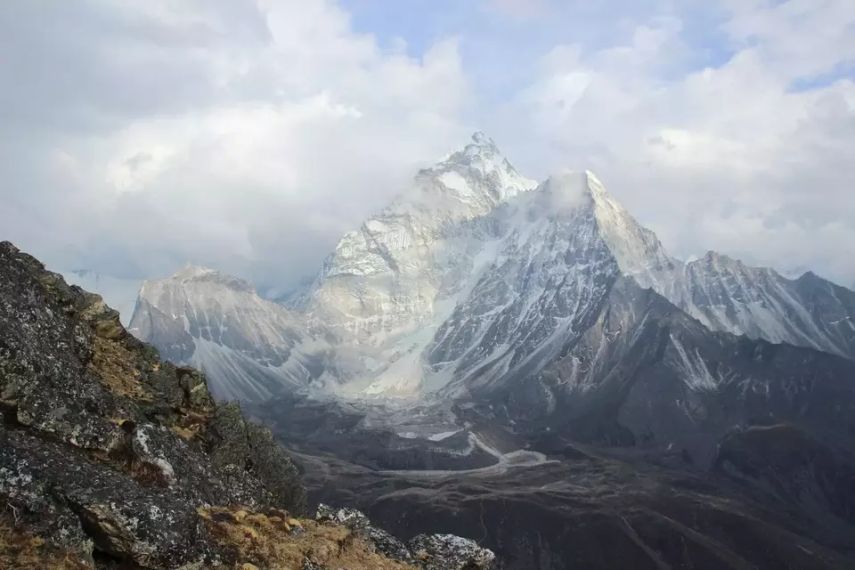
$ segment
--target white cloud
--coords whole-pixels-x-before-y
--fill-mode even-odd
[[[565,166],[594,169],[638,217],[656,229],[673,253],[687,256],[715,248],[750,261],[790,271],[811,267],[847,284],[855,278],[850,244],[855,243],[855,202],[851,182],[855,177],[855,163],[843,157],[855,155],[855,87],[850,76],[800,89],[799,82],[841,67],[855,58],[855,11],[841,9],[846,2],[807,3],[793,0],[782,3],[735,3],[723,28],[733,39],[733,54],[720,64],[677,74],[687,49],[680,22],[672,18],[651,20],[638,25],[626,44],[587,52],[575,44],[559,46],[543,57],[538,77],[502,115],[519,118],[512,129],[527,140],[512,150],[531,171],[546,172]],[[540,146],[530,147],[528,140],[540,140]]]
[[[855,162],[855,89],[851,72],[855,54],[855,15],[848,0],[722,1],[713,3],[627,2],[526,2],[486,0],[471,13],[451,13],[447,21],[464,22],[452,35],[438,29],[422,54],[411,56],[400,38],[391,43],[354,30],[351,16],[334,0],[222,0],[58,3],[49,12],[35,4],[16,0],[0,9],[0,35],[4,40],[4,65],[0,67],[0,172],[4,179],[0,220],[4,235],[59,268],[87,268],[121,277],[159,276],[186,261],[213,265],[280,290],[317,269],[339,235],[404,188],[417,168],[462,144],[472,127],[485,128],[526,175],[541,177],[564,168],[591,168],[642,221],[655,228],[672,252],[686,256],[713,249],[784,270],[813,268],[848,284],[855,280],[849,244],[855,243]],[[475,77],[497,88],[485,96]]]
[[[788,0],[783,2],[767,0],[728,0],[726,4],[731,15],[725,29],[733,38],[760,51],[765,66],[781,77],[791,78],[808,77],[830,72],[841,62],[855,63],[855,34],[852,29],[854,17],[852,3],[848,0]]]
[[[47,73],[27,82],[0,73],[0,86],[16,86],[8,101],[19,123],[0,144],[26,160],[3,165],[4,176],[18,181],[19,188],[7,190],[9,206],[0,215],[9,237],[61,268],[85,267],[119,274],[158,275],[188,260],[213,265],[251,277],[264,286],[285,286],[315,269],[340,234],[402,189],[417,165],[441,155],[465,136],[458,122],[469,95],[455,38],[440,39],[418,59],[380,49],[373,37],[352,32],[347,14],[330,1],[315,0],[262,3],[198,2],[191,6],[164,2],[92,4],[68,16],[80,24],[79,35],[65,29],[53,44],[48,36],[54,23],[39,29],[35,21],[48,15],[24,11],[21,24],[0,17],[2,31],[21,25],[29,30],[17,46],[23,59],[27,47],[50,51],[50,67],[66,61],[64,92]],[[32,146],[20,148],[20,132],[32,138]],[[34,106],[51,108],[46,115]]]

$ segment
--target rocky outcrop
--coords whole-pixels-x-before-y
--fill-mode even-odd
[[[408,544],[416,559],[424,561],[424,569],[429,570],[474,570],[490,568],[494,562],[495,556],[490,550],[481,548],[472,540],[462,538],[454,535],[444,534],[427,535],[421,534],[410,540]]]
[[[336,509],[322,503],[317,509],[316,520],[331,522],[348,527],[373,544],[376,550],[393,559],[417,565],[427,570],[487,570],[492,567],[495,560],[495,554],[488,549],[482,548],[474,541],[450,534],[417,535],[405,544],[385,531],[373,526],[367,516],[359,510],[351,508],[342,508]]]
[[[222,557],[207,535],[196,509],[208,504],[242,504],[254,509],[278,507],[299,513],[305,508],[305,494],[293,462],[263,429],[245,421],[236,407],[214,405],[201,374],[160,361],[156,352],[127,333],[112,310],[96,296],[67,285],[58,275],[45,271],[40,263],[6,243],[0,245],[0,398],[3,422],[0,432],[0,497],[17,522],[77,553],[81,560],[93,560],[93,554],[145,567],[164,568]]]
[[[346,526],[296,518],[306,509],[306,498],[296,465],[266,430],[245,420],[237,404],[215,405],[202,374],[161,361],[155,350],[130,336],[119,322],[118,315],[95,296],[67,283],[6,241],[0,244],[0,560],[4,568],[81,568],[108,567],[164,569],[213,567],[406,568],[415,567],[389,558],[367,538],[358,536]]]

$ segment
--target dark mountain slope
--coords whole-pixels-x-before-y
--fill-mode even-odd
[[[855,528],[833,536],[800,511],[745,491],[728,476],[663,469],[640,461],[609,458],[594,450],[566,445],[561,451],[556,447],[552,462],[495,473],[437,473],[433,475],[379,473],[332,458],[300,457],[307,467],[307,485],[315,498],[360,506],[376,520],[394,527],[404,536],[443,527],[452,530],[479,529],[475,537],[497,552],[505,570],[572,570],[661,569],[724,570],[842,570],[852,568],[855,560],[851,547],[855,538]]]
[[[650,289],[641,289],[632,279],[621,278],[614,284],[596,322],[577,341],[565,347],[562,355],[540,373],[511,384],[503,391],[485,396],[501,419],[536,438],[545,431],[562,434],[574,440],[610,446],[631,446],[679,452],[702,465],[709,465],[719,439],[736,427],[791,422],[845,446],[855,446],[855,363],[848,359],[809,349],[713,332]]]

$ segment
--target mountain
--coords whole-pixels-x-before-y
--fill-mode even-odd
[[[653,232],[640,225],[591,172],[561,172],[536,185],[515,171],[489,138],[477,133],[469,145],[416,176],[412,186],[390,205],[341,239],[311,286],[284,310],[249,298],[223,312],[215,299],[186,294],[173,306],[144,287],[133,321],[151,323],[137,332],[160,348],[184,347],[181,357],[216,375],[223,386],[242,385],[265,360],[252,353],[251,326],[228,327],[240,340],[214,341],[227,366],[206,356],[205,339],[194,319],[220,323],[245,310],[258,330],[290,330],[287,371],[264,377],[272,398],[244,394],[244,408],[307,462],[311,496],[350,502],[393,524],[405,524],[403,517],[376,505],[404,506],[414,517],[406,520],[407,533],[455,520],[481,520],[487,543],[515,568],[613,567],[643,555],[648,567],[743,568],[844,568],[850,563],[854,520],[833,505],[846,494],[847,478],[821,475],[848,464],[855,441],[855,357],[852,322],[855,294],[809,273],[795,280],[712,253],[688,264],[670,256]],[[783,468],[779,479],[750,460],[756,441],[767,441],[817,462],[792,467],[777,454],[767,459]],[[583,525],[591,516],[599,521],[601,534],[615,539],[615,559],[607,565],[598,551],[581,545],[599,535]],[[810,501],[800,502],[782,492],[755,494],[772,484],[787,490],[807,472],[816,480]],[[163,282],[166,290],[189,288],[180,274]],[[530,532],[507,534],[502,520],[530,526]],[[799,544],[807,555],[770,546],[781,540]],[[507,511],[508,489],[514,489],[514,512]],[[698,547],[689,554],[677,546],[690,542]]]
[[[188,266],[168,279],[145,282],[140,290],[135,311],[129,325],[130,332],[141,339],[155,340],[162,356],[172,361],[200,368],[209,375],[211,388],[215,397],[225,400],[259,400],[268,399],[283,390],[302,388],[313,376],[313,370],[322,365],[325,347],[323,339],[309,333],[297,316],[283,306],[260,298],[248,282],[202,267]]]
[[[490,214],[516,197],[535,187],[536,183],[521,177],[501,155],[493,142],[480,133],[476,133],[471,144],[433,167],[419,172],[412,187],[385,209],[342,238],[328,259],[305,304],[310,318],[325,322],[349,340],[371,344],[388,341],[386,337],[405,334],[428,322],[441,322],[445,306],[464,290],[461,284],[486,245],[499,236]]]
[[[809,272],[794,280],[788,279],[768,268],[753,268],[716,252],[709,252],[701,259],[685,264],[674,263],[676,270],[655,282],[648,282],[652,287],[711,329],[778,343],[785,343],[811,348],[855,359],[855,293]]]
[[[215,395],[259,403],[284,392],[349,400],[397,399],[396,407],[414,402],[432,402],[441,407],[452,401],[501,402],[508,421],[541,420],[560,412],[559,399],[574,409],[614,372],[601,361],[614,340],[627,352],[609,353],[609,367],[632,362],[634,339],[625,332],[636,323],[635,297],[664,308],[638,325],[645,331],[671,310],[676,315],[660,328],[677,327],[660,351],[663,362],[688,391],[680,401],[697,400],[696,394],[738,385],[744,390],[765,390],[762,380],[742,362],[706,361],[705,345],[742,345],[735,337],[725,341],[716,332],[742,336],[758,341],[751,350],[765,352],[763,341],[793,346],[776,350],[801,354],[792,347],[804,347],[849,359],[855,358],[855,293],[810,274],[791,281],[768,269],[752,268],[716,253],[686,264],[670,256],[654,234],[637,223],[591,172],[563,172],[538,185],[519,174],[486,136],[477,132],[470,144],[417,175],[411,188],[386,208],[341,239],[312,286],[288,309],[258,297],[247,284],[209,270],[186,269],[167,279],[144,284],[130,330],[159,347],[168,358],[200,367],[213,376]],[[847,364],[813,355],[833,369]]]
[[[305,517],[306,493],[296,466],[267,430],[246,420],[236,404],[217,405],[210,396],[203,374],[159,360],[156,351],[130,335],[100,297],[72,286],[6,241],[0,245],[0,565],[9,570],[39,568],[64,569],[126,568],[161,570],[180,568],[351,568],[355,570],[489,569],[495,556],[468,539],[446,534],[415,536],[406,544],[375,526],[359,511],[319,506],[316,517]]]

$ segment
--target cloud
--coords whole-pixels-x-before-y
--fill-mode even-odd
[[[855,14],[841,2],[790,2],[729,2],[720,28],[728,41],[719,50],[730,55],[717,64],[693,69],[692,40],[678,14],[659,15],[638,23],[622,44],[591,50],[577,44],[557,45],[540,59],[538,75],[500,114],[518,119],[503,131],[526,132],[526,140],[539,140],[539,145],[512,145],[511,151],[529,171],[548,172],[562,166],[593,169],[642,221],[655,228],[673,253],[686,257],[714,248],[753,262],[793,272],[811,267],[846,284],[855,279],[849,244],[855,243],[855,203],[850,182],[855,178],[855,164],[845,158],[855,152],[855,86],[849,73],[803,88],[804,81],[845,68],[855,57]]]
[[[0,31],[11,47],[13,65],[0,72],[6,123],[0,145],[7,162],[1,166],[6,186],[0,222],[8,236],[60,268],[82,268],[133,277],[160,275],[187,261],[209,264],[253,278],[263,287],[284,288],[317,269],[337,237],[400,190],[418,165],[443,154],[466,135],[457,120],[470,95],[455,38],[439,39],[417,58],[380,49],[372,37],[351,31],[347,13],[328,1],[224,2],[91,3],[47,13],[23,3],[19,15],[10,8],[0,10]]]
[[[850,181],[855,180],[855,16],[847,0],[672,2],[661,1],[543,2],[416,3],[387,24],[375,13],[366,20],[354,0],[222,0],[60,3],[48,10],[36,3],[14,0],[0,7],[0,122],[0,172],[4,180],[0,221],[4,235],[61,269],[84,268],[126,279],[166,275],[188,260],[245,276],[273,295],[315,272],[339,236],[404,188],[416,170],[464,143],[470,130],[486,129],[525,175],[542,178],[564,168],[593,170],[641,221],[656,230],[672,253],[686,257],[712,249],[788,272],[811,268],[847,284],[855,280],[849,244],[855,243],[855,208]],[[415,20],[432,23],[415,38],[406,37]]]

